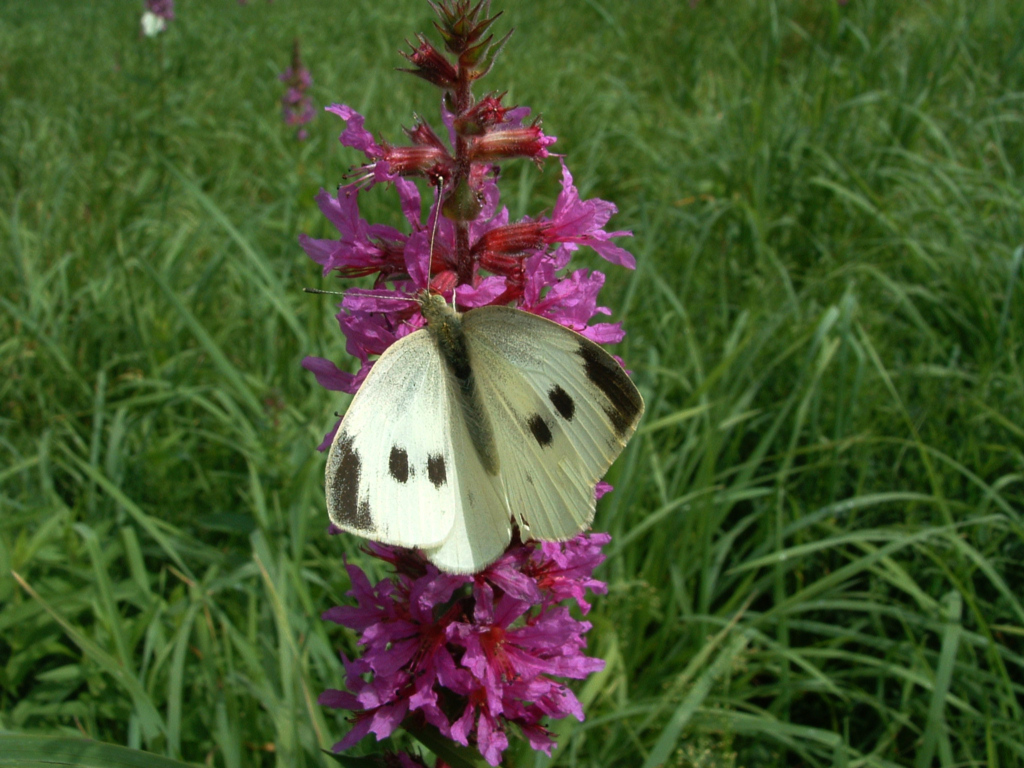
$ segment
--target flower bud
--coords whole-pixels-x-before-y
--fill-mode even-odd
[[[455,118],[454,123],[455,132],[463,136],[481,136],[487,128],[502,123],[511,108],[503,106],[501,102],[504,94],[486,96],[463,114]]]
[[[449,166],[450,160],[446,152],[436,147],[426,146],[414,146],[392,147],[385,144],[382,159],[386,160],[391,171],[403,176],[418,175],[432,176],[437,174],[439,166],[443,168]]]
[[[415,126],[411,129],[406,129],[405,132],[412,142],[417,145],[433,147],[447,154],[447,149],[444,143],[437,135],[430,126],[420,120],[418,120]]]
[[[524,221],[519,223],[498,227],[487,232],[481,236],[473,246],[473,253],[478,254],[490,253],[495,254],[519,254],[540,249],[546,246],[544,233],[549,225],[539,222]]]
[[[491,131],[482,136],[474,138],[470,150],[471,159],[478,162],[517,157],[528,157],[538,162],[550,155],[546,148],[554,142],[554,138],[545,136],[537,124],[531,126]]]
[[[522,255],[510,255],[489,251],[483,251],[478,256],[478,263],[480,267],[494,274],[503,275],[507,277],[519,275],[522,270]]]
[[[423,35],[416,35],[420,46],[413,48],[411,53],[402,52],[403,56],[416,66],[415,68],[402,70],[422,78],[438,87],[448,90],[453,88],[458,82],[458,73],[454,66],[439,52],[435,49]]]
[[[444,39],[446,49],[455,55],[462,55],[481,38],[494,21],[501,15],[501,11],[490,18],[480,18],[482,12],[489,10],[489,3],[479,2],[471,8],[471,3],[466,0],[449,0],[434,6],[441,18],[441,23],[435,23],[435,27]]]
[[[445,294],[454,290],[457,284],[458,280],[457,274],[451,269],[445,269],[442,271],[435,272],[429,283],[430,290],[439,294]]]

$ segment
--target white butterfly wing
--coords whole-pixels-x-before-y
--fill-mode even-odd
[[[443,363],[427,330],[420,330],[396,342],[378,359],[352,401],[329,451],[326,469],[326,493],[329,517],[337,527],[382,543],[410,547],[432,547],[446,541],[457,517],[461,515],[456,464],[461,449],[453,445],[451,423],[461,417],[452,411],[454,405]]]
[[[458,317],[441,306],[433,309],[438,323],[398,341],[381,356],[353,400],[332,445],[325,473],[330,520],[343,529],[385,544],[420,548],[444,572],[475,573],[499,557],[510,542],[514,519],[524,539],[565,540],[587,527],[594,516],[594,487],[630,438],[643,411],[643,400],[625,372],[605,350],[576,333],[546,319],[507,307],[485,307],[466,312],[461,321],[464,351],[440,343],[450,331],[459,335]]]
[[[456,417],[451,426],[455,463],[456,483],[460,496],[451,528],[445,541],[438,547],[425,549],[424,555],[441,570],[451,573],[476,573],[502,555],[511,540],[512,531],[511,516],[498,476],[492,475],[485,469],[473,444],[465,421],[453,400]]]
[[[499,484],[524,538],[564,541],[587,527],[594,517],[594,487],[631,437],[643,411],[643,401],[634,384],[610,354],[596,344],[565,327],[541,317],[511,307],[482,307],[466,313],[462,319],[471,361],[480,390],[480,396],[490,417],[500,462]]]

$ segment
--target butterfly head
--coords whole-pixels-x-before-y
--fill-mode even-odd
[[[440,326],[451,322],[460,315],[450,306],[442,295],[426,290],[417,295],[417,299],[420,305],[421,312],[428,326]]]

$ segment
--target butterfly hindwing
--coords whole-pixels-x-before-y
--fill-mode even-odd
[[[396,342],[378,359],[352,401],[330,449],[326,470],[326,492],[330,519],[337,527],[382,543],[411,547],[434,547],[445,541],[461,508],[456,465],[458,451],[453,447],[451,433],[453,398],[442,361],[428,332],[422,329]]]
[[[500,462],[501,484],[513,515],[518,519],[524,538],[565,540],[587,527],[594,517],[594,487],[631,437],[643,410],[643,401],[629,377],[607,351],[571,330],[539,316],[506,307],[483,307],[464,314],[463,322],[473,368],[493,426]]]
[[[452,525],[447,538],[440,546],[424,550],[426,555],[440,570],[452,573],[475,573],[501,556],[511,540],[512,528],[509,507],[498,475],[491,474],[484,466],[473,444],[465,420],[458,418],[451,423],[453,451],[456,457],[455,467],[459,499]]]

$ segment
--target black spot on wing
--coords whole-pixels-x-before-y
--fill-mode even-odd
[[[390,453],[389,460],[389,472],[394,479],[400,483],[405,484],[409,477],[409,470],[408,453],[397,446],[393,446]]]
[[[359,502],[353,525],[357,529],[369,531],[375,530],[375,526],[372,519],[369,502],[366,499]]]
[[[361,459],[358,452],[352,448],[352,437],[343,436],[333,447],[330,457],[329,470],[330,474],[327,484],[328,506],[335,523],[341,526],[363,531],[374,531],[374,526],[368,502],[359,500],[359,489],[361,477]]]
[[[444,457],[439,455],[428,456],[427,469],[428,478],[435,488],[439,488],[447,482],[446,467]]]
[[[556,384],[548,393],[549,399],[560,416],[567,421],[571,421],[575,412],[575,404],[571,396],[560,386]]]
[[[634,427],[643,409],[643,401],[637,389],[628,376],[611,355],[594,343],[584,339],[580,343],[577,352],[584,362],[586,377],[607,397],[608,403],[603,409],[611,422],[614,429],[620,436],[624,435]]]
[[[534,414],[529,418],[527,423],[530,430],[537,442],[542,448],[550,446],[553,439],[551,431],[548,425],[539,414]]]

